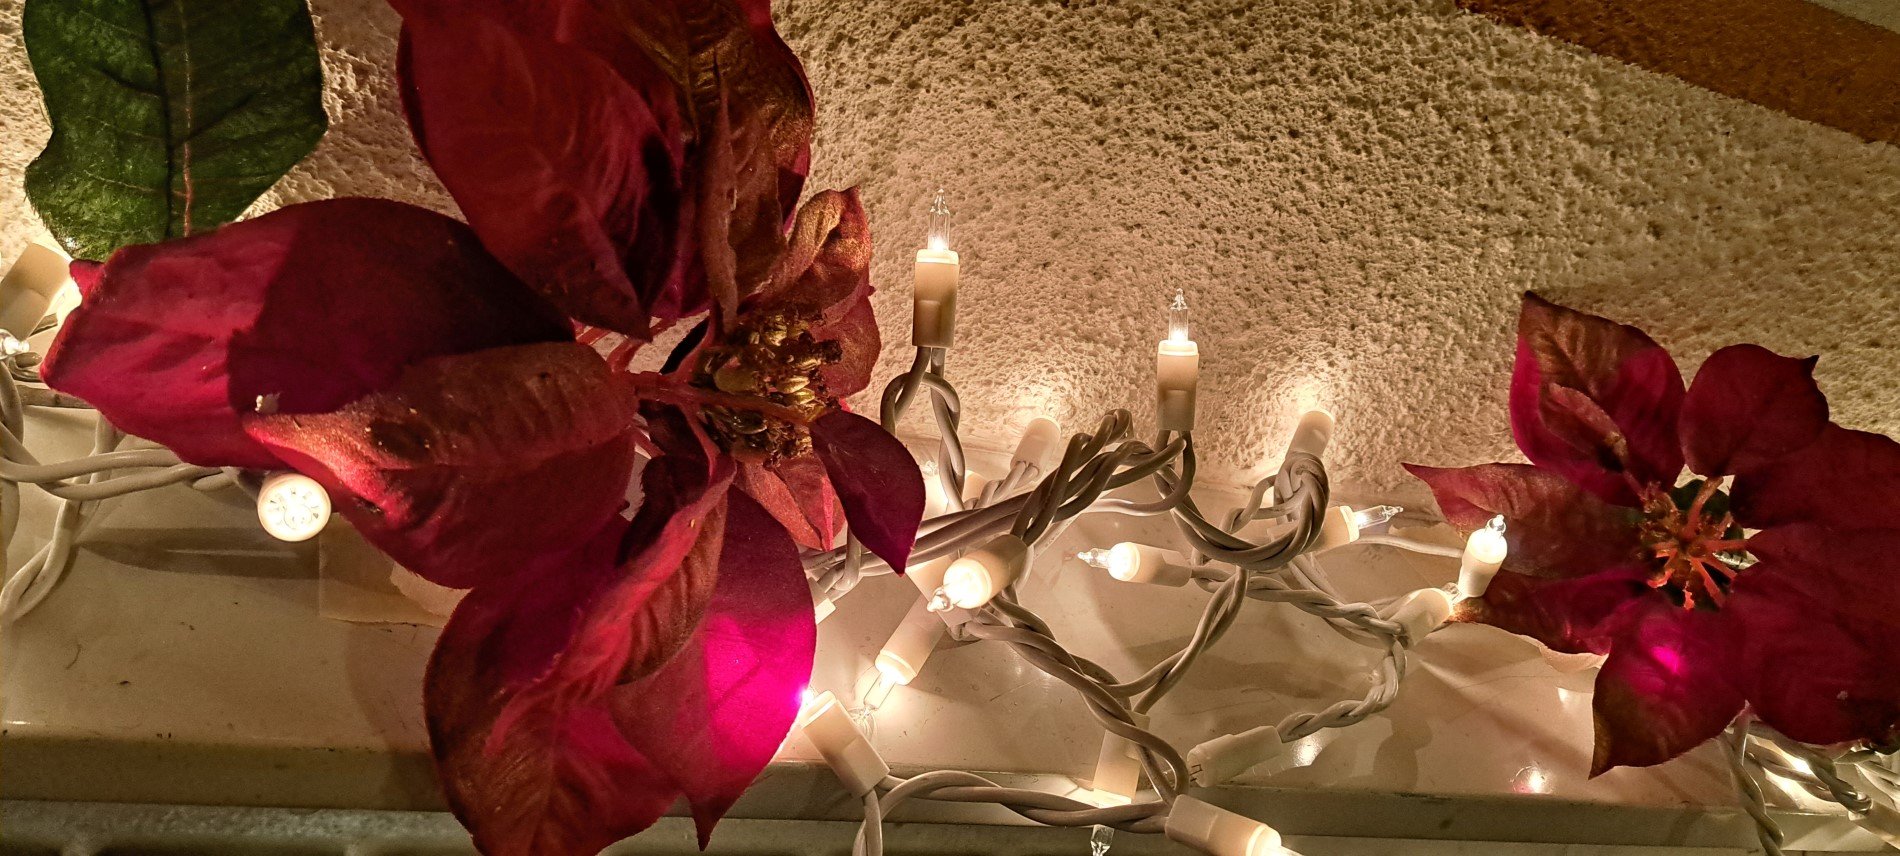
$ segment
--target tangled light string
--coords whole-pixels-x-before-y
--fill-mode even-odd
[[[875,659],[876,679],[852,711],[828,691],[808,701],[797,723],[848,790],[864,802],[864,819],[853,852],[881,854],[883,820],[910,799],[996,804],[1043,825],[1093,828],[1091,851],[1103,856],[1115,831],[1157,833],[1215,856],[1292,856],[1273,827],[1189,796],[1189,786],[1216,786],[1277,755],[1286,743],[1374,716],[1395,702],[1413,647],[1447,619],[1457,598],[1480,596],[1505,557],[1504,519],[1473,533],[1462,551],[1368,531],[1400,509],[1332,506],[1323,458],[1333,418],[1317,410],[1303,416],[1277,472],[1256,484],[1243,504],[1214,521],[1192,499],[1196,470],[1193,425],[1199,361],[1184,294],[1167,305],[1167,337],[1157,346],[1157,434],[1152,443],[1132,437],[1132,414],[1118,408],[1062,445],[1054,423],[1038,419],[1023,435],[1004,478],[988,483],[968,471],[960,436],[962,404],[945,371],[954,331],[958,257],[948,246],[949,212],[940,195],[931,206],[930,233],[918,257],[913,324],[914,361],[882,392],[880,421],[891,432],[923,394],[939,435],[932,471],[935,512],[923,522],[905,575],[920,588],[917,601]],[[912,681],[942,638],[996,643],[1072,689],[1105,734],[1087,799],[1004,786],[973,772],[941,770],[905,778],[892,775],[865,731],[870,715],[894,689]],[[59,500],[48,541],[0,586],[0,620],[11,622],[45,600],[67,568],[88,510],[99,501],[178,483],[206,491],[242,488],[258,501],[260,525],[278,539],[313,537],[330,515],[328,497],[307,477],[191,466],[164,448],[120,449],[128,438],[99,418],[90,455],[63,463],[41,464],[23,442],[28,409],[86,409],[85,403],[39,384],[37,355],[12,333],[0,332],[0,534],[11,544],[20,520],[20,483],[36,485]],[[1149,730],[1149,713],[1231,627],[1249,600],[1293,605],[1344,637],[1379,652],[1366,694],[1235,734],[1215,736],[1184,753]],[[1035,558],[1082,515],[1169,516],[1189,550],[1185,554],[1127,541],[1077,557],[1126,583],[1198,587],[1210,596],[1187,642],[1134,677],[1124,678],[1063,646],[1051,624],[1022,603],[1016,588]],[[1737,787],[1764,851],[1780,854],[1783,835],[1768,813],[1762,783],[1768,779],[1845,807],[1856,819],[1900,805],[1900,774],[1892,757],[1855,749],[1832,757],[1752,723],[1737,721],[1725,740]],[[1459,583],[1375,604],[1346,601],[1314,556],[1356,541],[1460,560]],[[821,621],[864,578],[895,573],[848,534],[842,546],[802,557]],[[1146,482],[1158,498],[1140,502],[1108,493]],[[1240,533],[1254,523],[1270,523],[1270,534],[1255,542]],[[32,333],[54,326],[50,314]]]

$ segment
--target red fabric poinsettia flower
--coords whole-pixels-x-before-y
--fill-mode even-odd
[[[1858,739],[1891,746],[1900,729],[1900,526],[1900,442],[1831,424],[1825,399],[1812,378],[1813,358],[1795,360],[1753,345],[1730,346],[1712,354],[1686,388],[1670,354],[1638,329],[1525,295],[1509,407],[1516,441],[1531,465],[1500,463],[1449,469],[1406,465],[1430,486],[1447,520],[1467,533],[1499,514],[1508,520],[1509,558],[1483,597],[1461,604],[1458,616],[1532,637],[1557,651],[1608,655],[1596,681],[1594,775],[1615,766],[1659,764],[1716,735],[1747,705],[1766,723],[1796,739],[1820,745]]]
[[[420,143],[470,223],[390,201],[348,198],[295,205],[194,238],[123,249],[104,264],[75,263],[85,294],[43,365],[49,384],[87,400],[118,427],[169,446],[192,463],[300,471],[321,482],[364,537],[428,580],[469,591],[440,638],[424,690],[432,746],[449,803],[485,853],[591,853],[645,828],[683,797],[705,837],[783,741],[809,676],[816,628],[798,546],[828,547],[843,518],[871,551],[902,568],[924,507],[922,481],[908,452],[874,423],[842,409],[840,399],[864,387],[879,346],[869,300],[869,234],[855,192],[822,192],[793,214],[807,165],[811,106],[802,71],[773,30],[765,3],[584,0],[453,5],[403,0],[405,100]],[[700,334],[665,374],[624,372],[626,354],[664,326],[705,311]],[[621,343],[606,354],[575,339],[576,328],[609,331]],[[636,469],[638,507],[626,513]]]

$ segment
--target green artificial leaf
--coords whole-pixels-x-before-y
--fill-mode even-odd
[[[47,146],[26,170],[26,191],[49,228],[75,257],[103,259],[120,247],[203,232],[234,219],[317,144],[328,124],[321,102],[322,78],[311,18],[304,0],[29,0],[23,14],[23,35],[53,129]]]

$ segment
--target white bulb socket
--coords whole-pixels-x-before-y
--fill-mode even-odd
[[[267,533],[281,541],[300,542],[314,537],[326,527],[333,509],[330,497],[320,484],[307,476],[293,472],[279,472],[266,478],[260,487],[257,499],[258,519]]]
[[[1099,752],[1094,776],[1090,783],[1098,805],[1123,805],[1131,803],[1138,790],[1142,772],[1140,749],[1135,742],[1109,731],[1105,736]],[[1147,729],[1149,720],[1145,714],[1133,714],[1137,728]]]
[[[0,280],[0,330],[5,330],[21,341],[27,340],[54,302],[71,283],[67,259],[57,251],[36,243],[29,243]]]
[[[1319,535],[1310,548],[1311,553],[1322,553],[1352,543],[1358,539],[1360,535],[1356,514],[1350,507],[1341,505],[1328,507],[1323,514]]]
[[[1269,725],[1215,738],[1194,747],[1186,756],[1191,776],[1196,785],[1211,787],[1228,782],[1251,768],[1281,755],[1286,744],[1282,742],[1276,727]]]
[[[1105,568],[1111,577],[1122,582],[1142,583],[1175,587],[1184,586],[1192,577],[1192,568],[1182,554],[1152,546],[1133,542],[1119,542],[1109,549],[1104,560]]]
[[[1382,611],[1383,616],[1401,626],[1403,635],[1408,644],[1415,645],[1450,618],[1453,608],[1453,600],[1449,593],[1441,589],[1430,588],[1417,590],[1406,595]]]
[[[1193,340],[1166,339],[1158,344],[1156,361],[1158,426],[1161,430],[1184,433],[1194,430],[1199,364],[1198,345]]]
[[[949,249],[928,247],[917,251],[914,281],[913,322],[913,346],[920,347],[950,348],[954,339],[957,293],[960,274],[960,261],[957,253]]]
[[[832,693],[827,691],[815,697],[801,711],[797,724],[849,793],[859,797],[870,791],[890,773],[890,769]]]
[[[963,609],[975,609],[981,607],[1022,576],[1027,568],[1029,560],[1027,544],[1013,534],[1004,533],[959,558],[946,569],[940,589],[949,605]]]
[[[1012,455],[1012,468],[1024,465],[1032,467],[1035,473],[1048,472],[1052,454],[1061,441],[1061,429],[1057,422],[1046,417],[1036,417],[1025,429]]]
[[[1287,853],[1277,830],[1263,823],[1186,795],[1179,795],[1171,807],[1163,829],[1169,839],[1213,856],[1283,856]]]
[[[908,685],[915,679],[928,659],[947,631],[945,624],[937,615],[928,610],[928,597],[920,597],[906,614],[877,655],[873,664],[885,681],[897,685]]]
[[[1317,409],[1303,413],[1287,446],[1287,454],[1289,458],[1296,453],[1303,453],[1322,458],[1334,432],[1335,422],[1333,415],[1326,411]]]
[[[1493,518],[1491,523],[1472,532],[1468,538],[1462,554],[1458,586],[1459,595],[1464,598],[1481,597],[1497,574],[1503,561],[1508,557],[1508,547],[1505,537],[1503,517]]]

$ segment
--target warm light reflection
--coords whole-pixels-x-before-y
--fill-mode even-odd
[[[1512,787],[1515,792],[1522,794],[1549,794],[1550,786],[1549,773],[1539,765],[1533,764],[1522,768],[1513,776]]]

